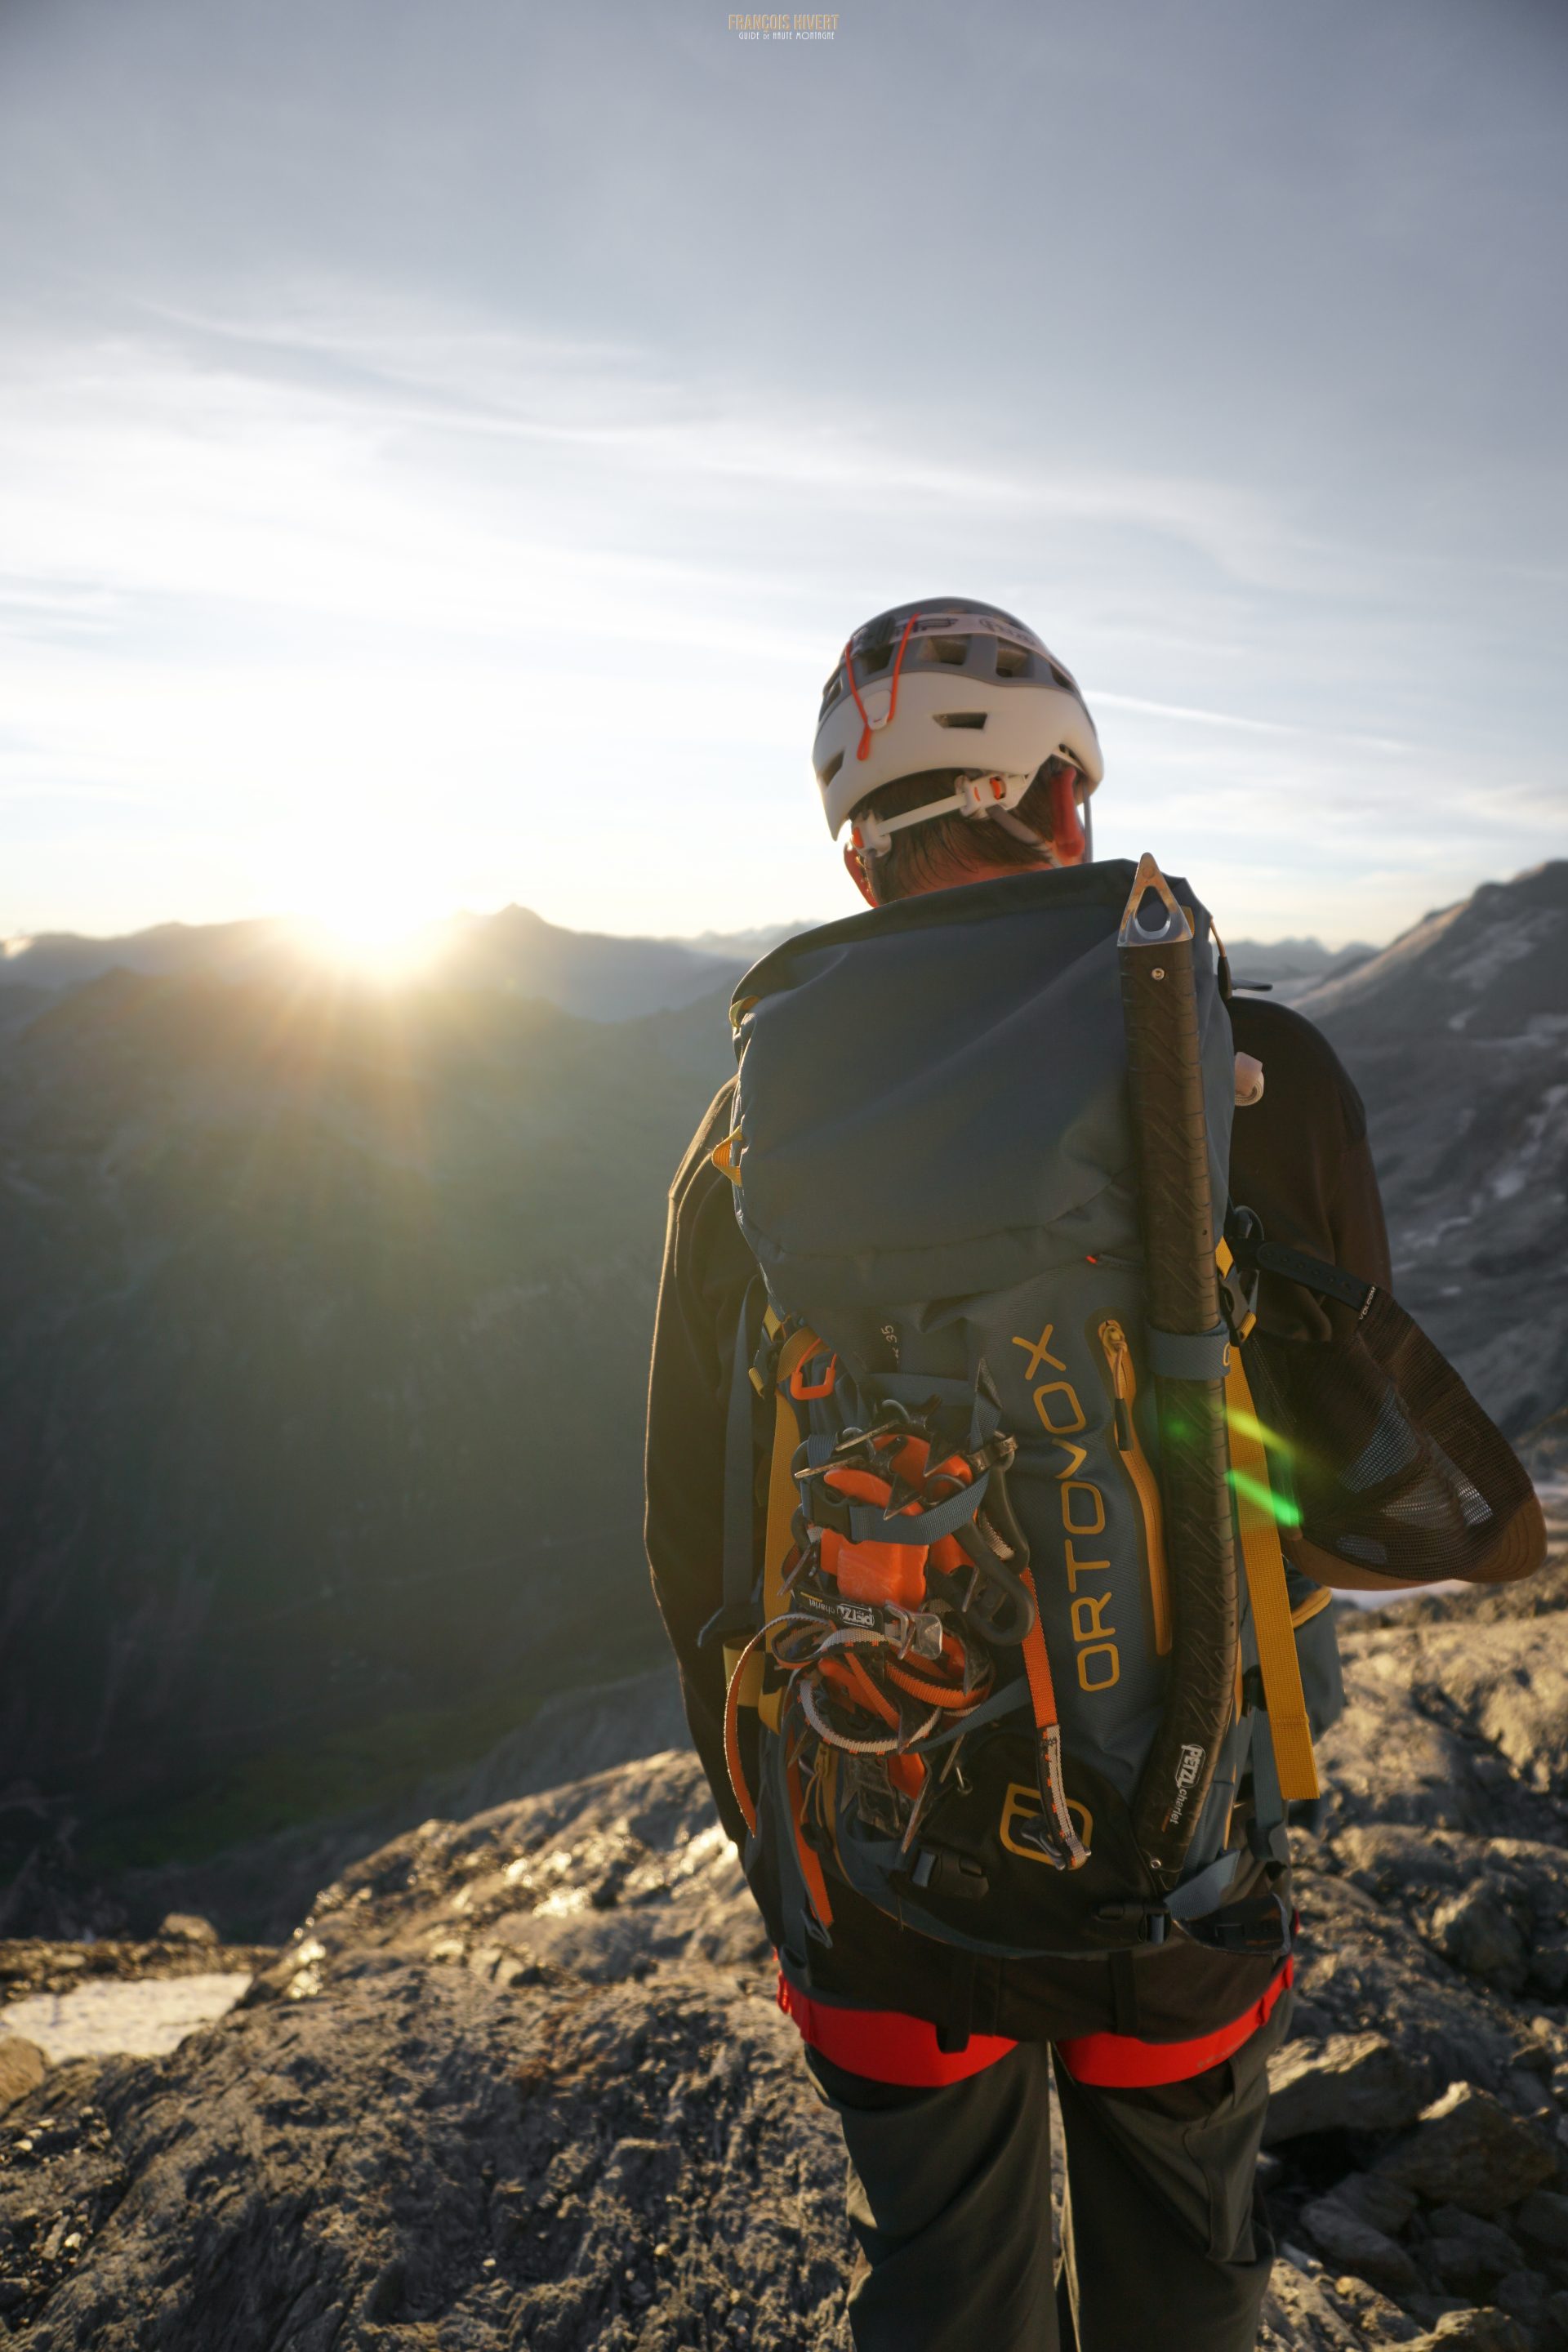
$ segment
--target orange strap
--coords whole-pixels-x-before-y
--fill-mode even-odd
[[[796,1369],[821,1343],[813,1332],[804,1328],[790,1335],[781,1352],[775,1376],[775,1425],[769,1481],[763,1565],[763,1621],[768,1623],[785,1608],[782,1574],[792,1546],[791,1528],[799,1496],[792,1467],[799,1438],[798,1425],[787,1396]]]
[[[1032,1570],[1026,1567],[1020,1578],[1035,1604],[1034,1620],[1022,1645],[1026,1672],[1029,1685],[1037,1727],[1042,1734],[1058,1727],[1058,1717],[1053,1681]]]
[[[847,643],[843,657],[850,690],[862,722],[863,730],[857,754],[858,761],[865,761],[868,756],[873,730],[864,706],[855,677],[852,639]],[[890,723],[896,711],[899,677],[909,637],[919,614],[911,613],[905,625],[897,652],[890,682],[889,706],[887,723]]]
[[[792,1760],[785,1769],[792,1822],[799,1864],[810,1901],[824,1929],[832,1927],[833,1912],[819,1859],[804,1834],[804,1795],[797,1764]]]

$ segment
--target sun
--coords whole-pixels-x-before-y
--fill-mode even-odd
[[[317,874],[308,892],[295,891],[295,915],[312,954],[368,977],[397,981],[426,968],[437,950],[437,923],[419,877],[377,871],[367,860],[330,875]]]

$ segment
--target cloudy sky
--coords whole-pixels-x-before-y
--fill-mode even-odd
[[[1568,223],[1568,16],[1556,0],[843,1],[834,41],[742,42],[705,0],[0,0],[0,936],[296,908],[375,925],[520,900],[573,925],[673,933],[847,910],[807,764],[818,688],[849,627],[893,601],[948,592],[994,597],[1029,619],[1084,681],[1108,751],[1098,845],[1187,871],[1233,933],[1384,938],[1426,908],[1568,847],[1564,229]]]

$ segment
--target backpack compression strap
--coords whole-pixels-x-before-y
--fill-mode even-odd
[[[725,1748],[731,1785],[748,1826],[755,1832],[755,1803],[746,1784],[739,1743],[738,1707],[756,1707],[770,1729],[778,1729],[777,1695],[763,1690],[766,1636],[787,1610],[782,1578],[792,1543],[791,1525],[798,1496],[792,1466],[800,1434],[788,1395],[793,1373],[822,1343],[805,1328],[791,1333],[779,1353],[774,1380],[775,1420],[770,1466],[763,1554],[762,1625],[742,1647],[729,1636],[741,1630],[725,1623],[724,1669],[726,1677]],[[727,1484],[733,1486],[738,1465],[731,1462]],[[749,1474],[744,1490],[749,1512],[752,1488]],[[760,1375],[752,1372],[749,1378],[760,1384]]]
[[[1320,1792],[1278,1522],[1279,1505],[1270,1487],[1266,1447],[1238,1347],[1232,1349],[1226,1390],[1233,1491],[1269,1734],[1273,1744],[1281,1796],[1287,1801],[1316,1800]]]

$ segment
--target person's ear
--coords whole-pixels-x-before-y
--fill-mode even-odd
[[[843,852],[845,867],[856,887],[868,905],[875,908],[879,903],[861,854],[851,842],[846,844]]]

